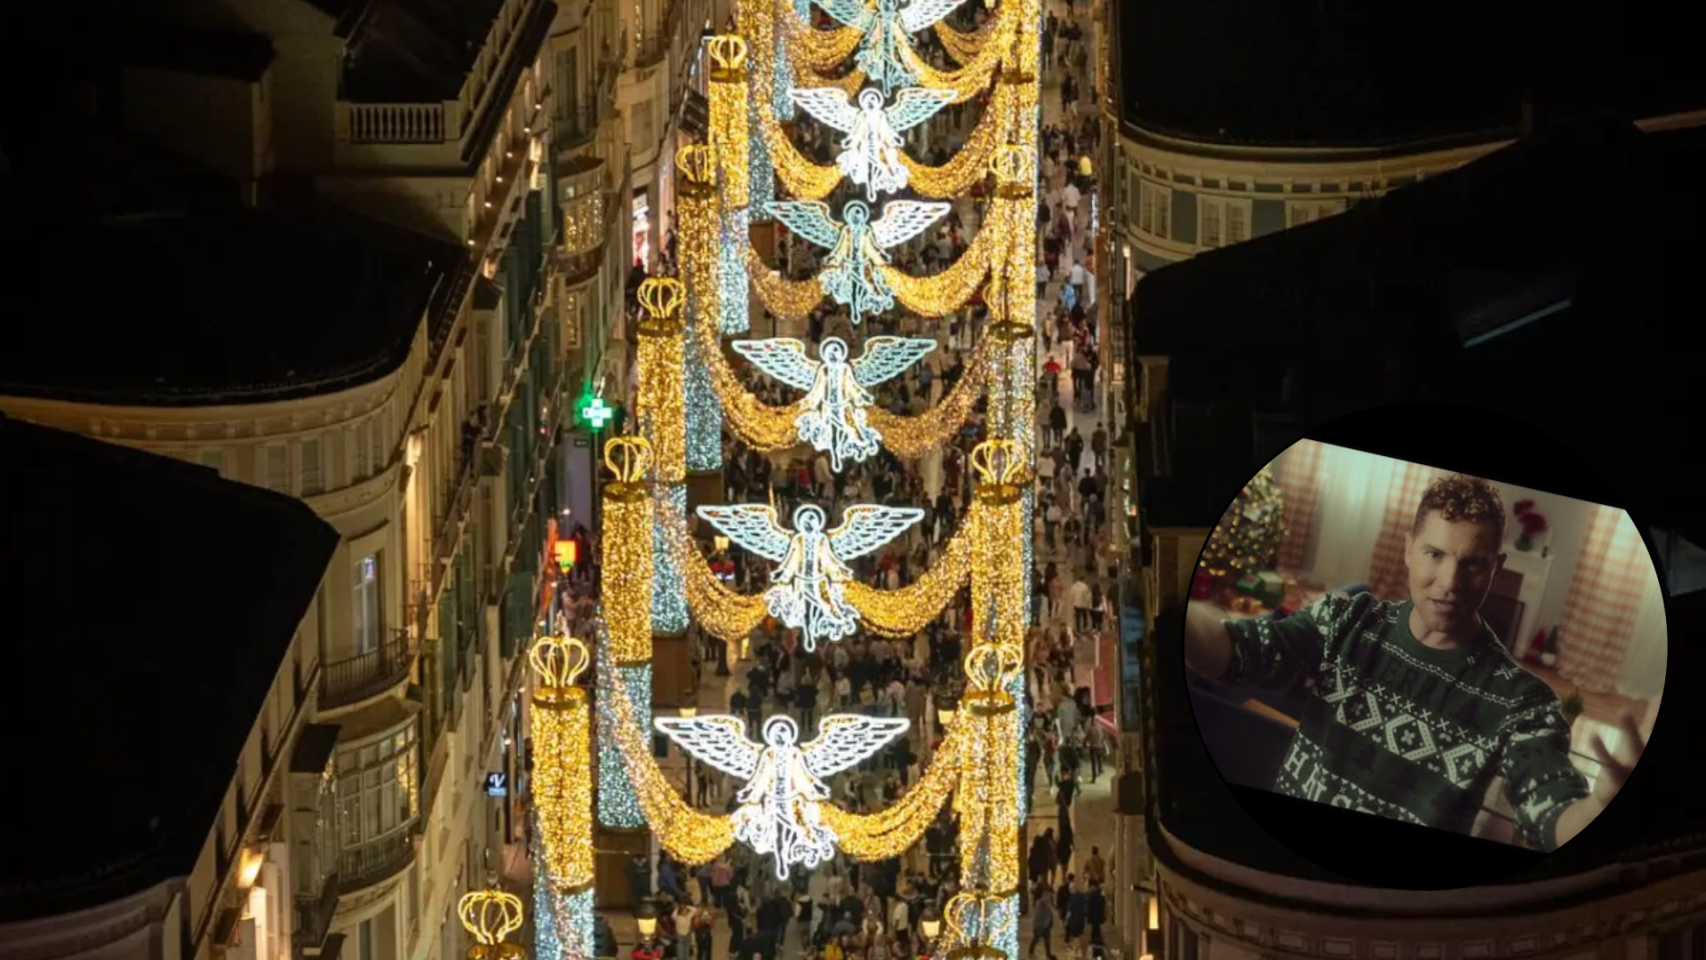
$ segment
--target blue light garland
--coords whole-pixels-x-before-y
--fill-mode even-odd
[[[628,776],[620,750],[613,747],[617,742],[613,708],[608,705],[614,701],[615,689],[606,685],[616,682],[623,683],[633,708],[636,720],[645,730],[651,727],[651,665],[617,667],[612,671],[599,670],[598,723],[599,751],[598,820],[607,827],[632,829],[644,826],[645,822],[635,791]]]
[[[697,339],[689,337],[685,346],[686,362],[684,381],[686,429],[685,464],[688,471],[714,471],[722,468],[722,409],[712,386],[709,368],[699,359]]]
[[[749,208],[724,211],[720,225],[717,281],[718,285],[719,329],[723,335],[745,334],[750,330],[750,281],[742,254],[750,242],[750,223]],[[704,371],[705,389],[710,392],[709,371]],[[689,442],[692,442],[693,425],[689,423]]]
[[[656,524],[653,529],[654,547],[654,590],[652,598],[652,625],[654,634],[671,635],[685,631],[689,623],[685,584],[676,554],[664,531],[664,525]],[[684,483],[659,484],[658,497],[669,497],[670,505],[660,504],[660,515],[686,517],[687,490]],[[649,714],[645,721],[649,730]]]
[[[748,173],[749,189],[749,219],[753,222],[769,222],[766,204],[776,198],[775,177],[767,147],[763,137],[755,135],[751,138]],[[749,128],[757,131],[759,122],[757,105],[749,104]]]

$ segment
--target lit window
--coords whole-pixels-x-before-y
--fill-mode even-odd
[[[1250,201],[1236,198],[1198,196],[1199,222],[1198,245],[1207,248],[1216,248],[1249,239]]]
[[[380,642],[379,637],[382,626],[378,554],[370,554],[356,563],[352,603],[354,652],[359,655],[377,650]]]

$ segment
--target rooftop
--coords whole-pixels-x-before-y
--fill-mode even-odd
[[[1543,22],[1508,0],[1443,0],[1418,14],[1413,8],[1332,0],[1151,0],[1142,4],[1113,4],[1118,35],[1113,76],[1121,78],[1121,114],[1129,124],[1202,142],[1292,147],[1393,144],[1453,135],[1515,130],[1525,89],[1548,110],[1568,115],[1590,108],[1616,108],[1638,118],[1706,104],[1706,75],[1691,68],[1684,31],[1665,32],[1636,17]],[[1624,23],[1643,23],[1643,35],[1624,34]]]
[[[1137,355],[1170,357],[1168,379],[1176,420],[1151,429],[1171,429],[1177,480],[1157,482],[1146,502],[1152,525],[1210,525],[1225,505],[1206,503],[1204,489],[1240,484],[1261,463],[1250,440],[1252,413],[1288,365],[1297,373],[1292,408],[1304,427],[1386,400],[1454,397],[1502,409],[1570,438],[1613,479],[1627,455],[1617,405],[1593,402],[1582,385],[1667,397],[1684,408],[1691,356],[1664,349],[1674,306],[1695,296],[1683,287],[1701,243],[1664,227],[1681,210],[1702,208],[1702,188],[1682,173],[1706,163],[1706,131],[1696,129],[1649,135],[1610,121],[1560,127],[1326,220],[1262,237],[1162,268],[1142,280],[1127,313]],[[1653,492],[1641,522],[1671,525],[1698,542],[1706,531],[1706,510],[1681,487],[1689,473],[1681,449],[1662,444],[1646,455],[1674,465],[1674,472],[1648,470],[1626,488]],[[1631,203],[1617,192],[1582,194],[1583,183],[1668,183],[1666,205]],[[1549,302],[1568,307],[1519,327]],[[1671,236],[1664,245],[1628,242],[1643,236]],[[1584,244],[1583,237],[1624,238]]]
[[[353,102],[386,103],[417,103],[456,100],[504,3],[498,0],[366,0],[350,39],[342,76],[342,97]]]
[[[214,823],[239,757],[338,541],[337,533],[297,500],[221,478],[205,468],[0,416],[0,566],[8,571],[13,596],[6,674],[13,688],[0,702],[0,725],[25,735],[4,737],[0,763],[20,780],[52,784],[50,789],[16,792],[20,812],[6,819],[0,864],[0,917],[11,920],[70,911],[127,895],[190,869]]]
[[[53,140],[52,147],[13,152],[11,170],[0,178],[0,234],[11,248],[44,251],[50,255],[8,261],[14,271],[28,270],[29,283],[15,277],[0,294],[0,314],[46,318],[0,353],[0,392],[117,404],[174,405],[256,402],[324,392],[374,380],[402,364],[424,316],[441,314],[467,255],[452,243],[384,225],[302,191],[284,187],[259,206],[244,205],[236,184],[161,154],[125,135],[89,133]],[[27,148],[28,138],[8,140]]]

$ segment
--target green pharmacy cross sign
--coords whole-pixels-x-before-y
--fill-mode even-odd
[[[585,395],[578,400],[575,407],[575,413],[578,420],[594,431],[603,429],[615,412],[602,398],[594,395]]]

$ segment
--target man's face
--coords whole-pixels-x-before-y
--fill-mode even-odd
[[[1449,521],[1436,511],[1428,513],[1419,531],[1406,537],[1406,561],[1410,594],[1417,613],[1427,632],[1463,637],[1475,626],[1477,613],[1489,593],[1495,573],[1504,560],[1493,525],[1466,521]]]

